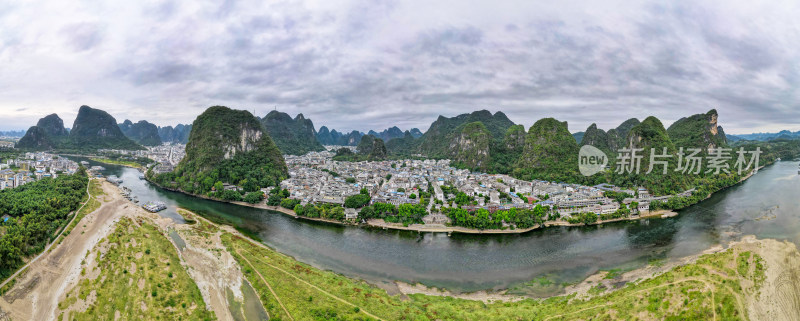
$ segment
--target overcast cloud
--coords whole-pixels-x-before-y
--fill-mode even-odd
[[[294,115],[301,112],[320,126],[345,130],[379,130],[395,125],[403,129],[418,127],[424,131],[438,115],[450,116],[481,109],[505,112],[514,122],[528,126],[544,116],[568,121],[572,132],[581,131],[593,122],[606,130],[631,117],[659,116],[667,125],[678,118],[716,108],[728,134],[800,129],[800,1],[649,1],[426,1],[183,1],[0,1],[0,130],[25,129],[47,114],[57,112],[70,127],[80,104],[108,110],[119,121],[145,119],[162,126],[190,122],[209,105],[221,105],[253,111],[261,117],[274,108]]]

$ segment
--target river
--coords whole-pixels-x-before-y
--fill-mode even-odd
[[[516,235],[474,235],[412,232],[338,225],[306,221],[271,211],[206,200],[160,189],[138,178],[139,172],[131,168],[97,163],[89,160],[92,165],[101,165],[107,168],[104,174],[120,176],[140,201],[161,200],[169,206],[161,215],[182,221],[175,208],[184,207],[216,222],[230,224],[277,250],[308,264],[379,284],[397,280],[460,291],[469,291],[512,288],[514,293],[542,296],[557,294],[562,288],[529,281],[543,277],[556,284],[576,282],[602,269],[633,269],[650,263],[693,255],[718,244],[724,245],[745,235],[752,234],[760,238],[772,238],[800,243],[800,179],[797,162],[783,161],[767,167],[743,183],[715,194],[707,200],[683,210],[676,217],[615,223],[588,227],[553,227]]]

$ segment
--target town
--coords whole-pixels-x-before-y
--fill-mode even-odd
[[[382,203],[397,206],[404,204],[424,206],[426,214],[422,219],[423,224],[450,225],[452,220],[442,211],[451,208],[459,208],[472,212],[482,209],[492,213],[509,209],[532,210],[538,206],[544,207],[556,215],[550,216],[565,221],[578,214],[595,213],[598,217],[618,213],[622,210],[631,215],[649,214],[651,201],[665,201],[674,195],[653,197],[646,189],[628,190],[605,184],[590,186],[557,182],[519,180],[508,175],[480,173],[452,167],[449,160],[416,159],[352,162],[333,161],[334,151],[349,146],[326,146],[327,151],[307,153],[301,156],[283,155],[291,176],[276,187],[261,188],[265,198],[269,198],[271,192],[285,190],[289,194],[282,196],[302,206],[309,204],[322,204],[346,208],[343,219],[353,221],[360,219],[358,209],[345,204],[348,197],[366,192],[369,196],[368,205]],[[16,187],[37,179],[75,172],[80,164],[68,159],[44,152],[22,154],[17,158],[8,159],[0,167],[0,189]],[[185,155],[185,145],[169,143],[139,151],[119,150],[100,150],[99,154],[125,160],[148,159],[153,161],[152,170],[157,173],[171,172]],[[224,184],[226,189],[241,190],[236,185]],[[626,196],[622,201],[606,194]],[[676,196],[686,196],[692,194],[690,190]]]
[[[599,216],[615,213],[622,208],[629,208],[631,214],[640,215],[649,213],[649,203],[654,200],[664,200],[674,196],[652,197],[645,188],[627,190],[606,184],[593,186],[541,181],[523,181],[507,175],[480,173],[452,167],[449,160],[393,160],[365,162],[342,162],[332,160],[333,151],[344,146],[326,146],[327,151],[310,153],[300,156],[284,155],[291,178],[282,181],[279,188],[289,190],[289,198],[298,200],[300,205],[322,203],[344,205],[348,196],[357,194],[365,188],[371,199],[370,204],[385,203],[397,206],[404,204],[424,204],[429,214],[422,220],[427,224],[432,223],[449,224],[451,219],[441,213],[442,208],[458,206],[469,211],[484,209],[492,213],[500,210],[519,209],[532,209],[539,205],[554,210],[562,220],[568,220],[573,214],[593,213]],[[611,191],[618,195],[630,195],[621,202],[605,195]],[[357,218],[352,210],[346,218]],[[688,191],[678,196],[692,193]]]
[[[50,177],[55,179],[58,175],[67,174],[72,174],[79,169],[79,164],[69,159],[45,152],[27,152],[16,157],[6,159],[0,166],[0,190],[8,188],[15,188],[36,180]]]

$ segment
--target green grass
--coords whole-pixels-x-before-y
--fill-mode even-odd
[[[97,180],[89,180],[89,199],[87,203],[76,213],[77,217],[66,227],[64,232],[59,238],[56,244],[61,244],[64,238],[69,235],[76,225],[89,213],[91,213],[98,209],[101,205],[101,202],[96,198],[105,194],[101,186],[101,182]]]
[[[106,158],[96,157],[91,157],[90,160],[102,163],[110,164],[115,165],[127,166],[135,168],[142,168],[142,165],[138,163],[133,161],[119,160],[114,160]]]
[[[747,275],[737,274],[737,257],[733,250],[701,257],[697,263],[678,267],[654,278],[628,284],[620,289],[607,293],[599,287],[590,290],[591,298],[583,300],[570,296],[553,297],[545,300],[526,299],[521,301],[488,303],[463,299],[413,294],[404,300],[363,282],[351,279],[332,272],[319,270],[269,249],[252,244],[249,240],[226,233],[221,238],[241,267],[245,276],[254,287],[274,320],[288,320],[287,311],[296,320],[333,319],[340,320],[371,319],[363,313],[365,310],[384,320],[614,320],[658,319],[683,320],[711,320],[715,312],[718,320],[745,320],[745,307],[738,305],[737,298],[743,303],[744,288],[740,281],[763,269],[763,263],[756,254],[750,254],[751,259],[741,263],[747,267]],[[318,289],[323,290],[350,303],[346,304],[331,297]],[[535,280],[546,284],[550,280]],[[279,304],[278,299],[286,308],[286,312]]]
[[[114,232],[110,234],[105,242],[109,247],[104,256],[97,255],[99,259],[97,266],[91,269],[86,265],[81,273],[90,276],[81,280],[59,305],[62,312],[74,304],[80,303],[96,294],[96,300],[84,311],[67,311],[62,320],[113,320],[117,310],[124,320],[208,320],[215,319],[214,313],[207,310],[198,288],[182,266],[176,250],[166,237],[155,227],[145,222],[138,226],[130,219],[124,218],[118,223]],[[99,273],[95,278],[92,273]],[[143,284],[140,289],[139,282]],[[99,252],[98,247],[94,251]]]

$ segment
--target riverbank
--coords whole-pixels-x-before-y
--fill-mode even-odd
[[[94,155],[65,154],[57,154],[60,156],[75,157],[79,157],[88,159],[97,162],[105,164],[122,166],[136,169],[141,170],[145,168],[138,163],[129,161],[125,161],[113,160],[106,158]]]
[[[599,220],[591,224],[579,223],[571,223],[562,220],[550,221],[527,228],[521,229],[492,229],[480,230],[457,226],[449,226],[442,224],[416,224],[404,225],[400,223],[392,223],[377,219],[369,219],[364,224],[351,221],[341,221],[323,218],[314,218],[297,215],[293,210],[277,206],[266,205],[264,201],[255,204],[239,201],[227,201],[206,196],[187,193],[181,190],[164,187],[146,177],[147,182],[166,190],[204,199],[254,208],[276,211],[299,219],[348,226],[355,226],[418,232],[443,233],[482,234],[521,234],[547,227],[576,227],[600,225],[628,221],[635,221],[645,219],[668,218],[678,216],[677,210],[665,209],[654,210],[642,215],[638,215],[606,220]],[[709,194],[702,201],[708,199],[714,194],[740,184],[756,174],[752,171],[736,183]],[[761,169],[773,163],[758,168]]]
[[[123,166],[137,169],[142,170],[144,167],[139,164],[135,162],[128,161],[112,160],[107,158],[95,157],[89,157],[90,160],[106,164]]]
[[[348,226],[355,226],[397,230],[419,232],[442,233],[483,234],[521,234],[542,228],[557,226],[562,227],[576,227],[598,225],[627,221],[634,221],[643,219],[675,217],[679,213],[669,210],[660,210],[652,211],[647,214],[607,220],[599,220],[593,224],[575,223],[571,223],[564,221],[552,221],[546,222],[542,225],[535,225],[529,228],[521,229],[492,229],[480,230],[457,226],[449,226],[442,224],[412,224],[405,226],[399,223],[391,223],[378,219],[369,219],[364,223],[360,223],[345,221],[340,221],[322,218],[314,218],[297,215],[293,210],[288,209],[278,206],[271,206],[267,205],[263,202],[254,204],[238,201],[230,201],[218,199],[202,195],[187,193],[179,189],[175,189],[162,186],[147,177],[145,179],[150,183],[162,189],[208,200],[267,210],[275,211],[299,219]]]
[[[791,320],[798,307],[785,305],[780,299],[797,291],[800,285],[781,282],[795,274],[800,264],[800,256],[794,244],[772,240],[758,240],[753,237],[746,237],[727,246],[715,246],[699,254],[674,260],[662,265],[651,265],[616,275],[600,272],[567,289],[567,293],[547,299],[540,299],[508,294],[504,290],[457,293],[416,283],[393,282],[394,288],[390,290],[383,286],[376,287],[355,279],[307,265],[242,235],[228,226],[213,223],[195,214],[196,218],[199,224],[207,224],[214,235],[216,229],[224,231],[220,237],[223,251],[230,253],[242,268],[249,272],[243,274],[262,297],[271,316],[294,319],[307,319],[322,310],[356,318],[364,314],[376,319],[387,320],[413,319],[492,320],[519,319],[536,315],[538,320],[561,319],[612,319],[621,315],[637,315],[645,319],[664,319],[669,317],[710,319],[723,319],[746,315],[755,320]],[[666,304],[669,308],[652,308],[652,303]]]

